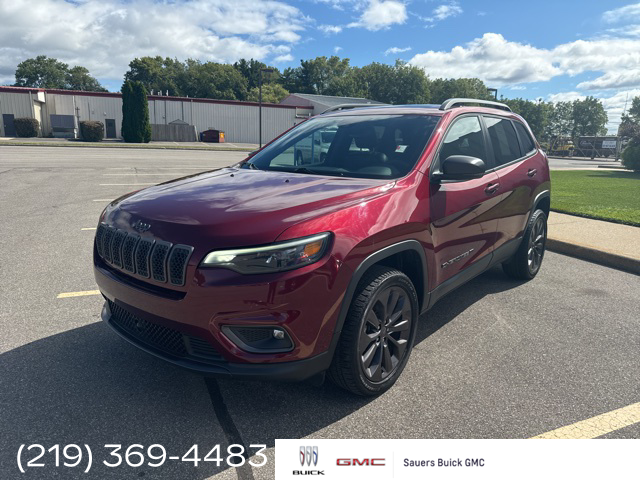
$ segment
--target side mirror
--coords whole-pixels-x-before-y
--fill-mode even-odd
[[[485,165],[484,161],[478,158],[464,155],[453,155],[446,158],[441,165],[441,172],[435,173],[433,177],[436,181],[447,180],[467,180],[480,178],[484,176],[485,172]]]
[[[249,152],[247,156],[247,158],[251,158],[253,156],[257,153],[258,153],[259,150],[255,150],[250,152]]]

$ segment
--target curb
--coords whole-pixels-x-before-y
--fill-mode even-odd
[[[640,275],[640,260],[598,250],[588,247],[574,244],[550,238],[547,238],[546,246],[548,250],[554,252],[577,258],[630,273]]]

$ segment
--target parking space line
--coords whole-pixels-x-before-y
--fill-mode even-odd
[[[104,176],[160,176],[179,175],[180,173],[171,172],[167,172],[165,173],[127,173],[105,174],[101,174]]]
[[[99,186],[127,186],[146,185],[156,185],[157,183],[158,182],[154,182],[150,183],[130,183],[110,184],[99,184]]]
[[[80,229],[82,230],[80,231],[88,231],[95,230],[98,228],[96,227],[85,227]]]
[[[56,298],[67,298],[83,296],[99,295],[101,291],[97,290],[89,290],[91,291],[87,291],[67,292],[58,294]]]
[[[640,422],[640,402],[615,410],[569,425],[532,437],[535,439],[586,439],[595,438],[606,434]]]

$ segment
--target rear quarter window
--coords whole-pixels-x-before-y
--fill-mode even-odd
[[[484,117],[485,122],[493,149],[496,167],[506,164],[521,157],[520,147],[517,136],[512,123],[510,120],[493,117]]]
[[[528,154],[535,150],[535,143],[525,126],[519,122],[515,121],[514,120],[514,124],[521,142],[523,149],[524,154]]]

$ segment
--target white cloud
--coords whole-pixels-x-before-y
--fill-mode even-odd
[[[509,87],[510,90],[518,91],[519,90],[524,90],[528,89],[524,86],[518,85],[514,86]]]
[[[360,18],[357,22],[350,23],[347,27],[362,27],[371,31],[375,31],[387,28],[394,24],[403,24],[407,19],[407,12],[405,3],[394,0],[371,0],[363,12]]]
[[[432,11],[432,16],[426,20],[432,22],[441,21],[449,17],[456,16],[464,12],[456,1],[449,3],[440,5]]]
[[[274,58],[273,61],[275,63],[280,63],[289,62],[293,61],[294,57],[290,54],[283,54],[285,55],[280,55]]]
[[[601,77],[581,84],[580,88],[614,88],[634,86],[640,86],[640,76],[628,72],[640,72],[640,39],[603,38],[591,40],[580,40],[559,45],[552,49],[541,49],[533,46],[506,40],[501,34],[487,33],[463,46],[457,46],[449,51],[430,51],[415,55],[409,63],[422,67],[432,77],[460,78],[465,77],[477,77],[494,86],[547,81],[557,76],[567,74],[572,76],[586,72],[606,72]]]
[[[640,3],[635,3],[637,4],[632,4],[622,7],[604,12],[602,17],[605,22],[610,23],[626,22],[630,20],[640,20]]]
[[[343,28],[342,26],[334,25],[319,25],[318,28],[321,31],[326,34],[336,34],[341,32]]]
[[[133,58],[148,55],[160,55],[182,59],[190,57],[206,61],[231,62],[241,58],[269,59],[281,46],[297,42],[309,19],[298,9],[280,0],[238,0],[231,2],[220,0],[185,0],[178,3],[148,0],[132,2],[125,0],[84,0],[77,2],[61,0],[15,0],[10,2],[0,1],[0,16],[2,23],[0,30],[0,83],[11,83],[17,62],[43,53],[73,65],[79,64],[87,67],[98,78],[120,79]]]
[[[384,53],[385,57],[391,54],[396,54],[409,51],[411,50],[411,47],[406,47],[402,48],[398,47],[389,47]]]
[[[528,82],[545,81],[563,72],[549,60],[548,51],[538,49],[532,46],[506,40],[502,35],[494,33],[487,33],[481,38],[475,39],[463,46],[456,46],[449,52],[433,51],[415,55],[409,63],[423,68],[432,77],[454,78],[477,77],[495,86]]]
[[[339,46],[335,46],[333,50],[336,54],[343,50],[343,48]]]

